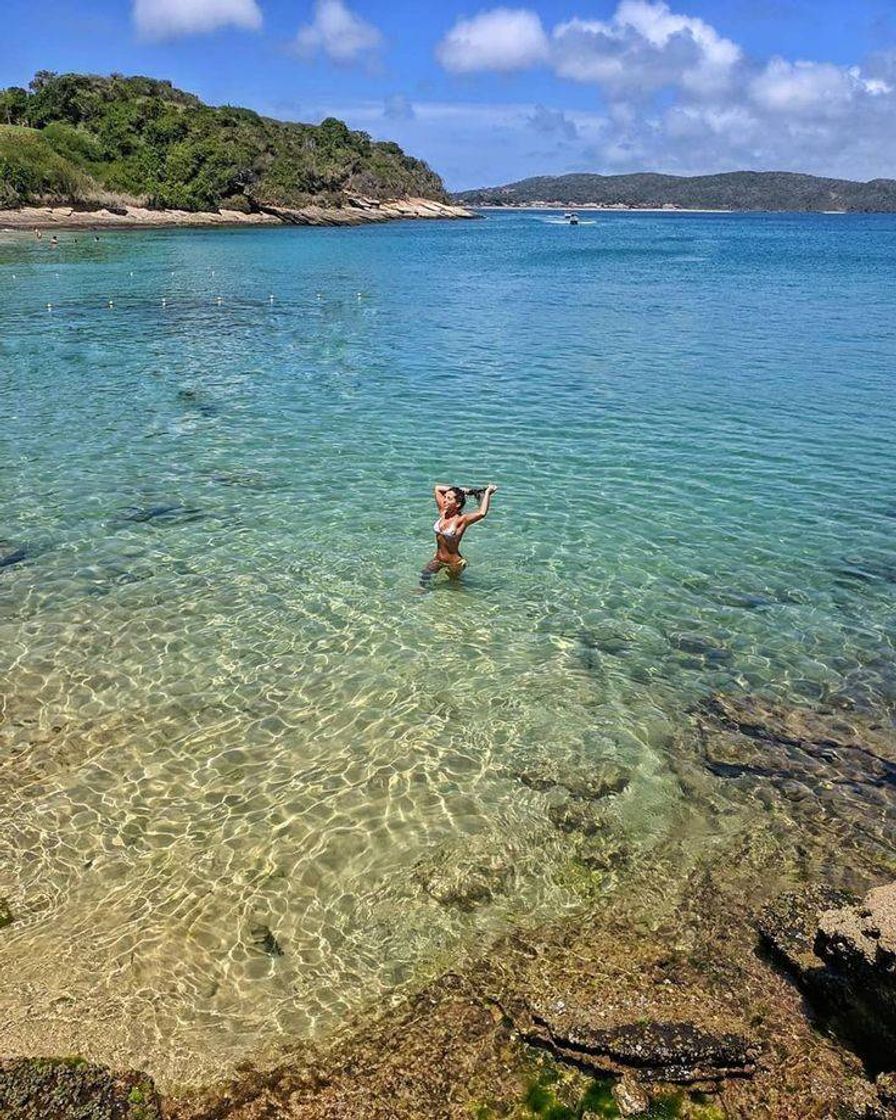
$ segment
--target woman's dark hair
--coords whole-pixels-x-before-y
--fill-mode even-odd
[[[454,495],[459,509],[463,509],[465,503],[466,497],[464,490],[458,486],[451,486],[448,491]]]

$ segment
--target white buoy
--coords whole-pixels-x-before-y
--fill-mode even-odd
[[[162,307],[165,308],[167,305],[167,299],[163,298],[161,302]]]
[[[52,311],[52,303],[47,303],[47,305],[46,306],[48,311]]]
[[[275,298],[273,294],[270,294],[269,298],[269,302],[273,305]]]
[[[113,308],[114,306],[114,304],[112,300],[110,299],[108,302],[108,306],[109,308]]]
[[[216,302],[219,307],[222,303],[222,297],[218,295]]]

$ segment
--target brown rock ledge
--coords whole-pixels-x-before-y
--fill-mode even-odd
[[[349,196],[344,207],[332,208],[313,206],[296,209],[268,206],[251,213],[224,209],[213,212],[196,212],[177,210],[156,210],[135,206],[107,209],[86,210],[69,206],[43,207],[27,207],[11,210],[0,210],[0,230],[67,229],[204,227],[300,225],[309,226],[353,226],[405,219],[464,219],[478,217],[473,212],[459,206],[418,198],[381,201]]]

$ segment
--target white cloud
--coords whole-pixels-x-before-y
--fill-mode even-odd
[[[460,73],[521,70],[542,63],[550,63],[559,76],[625,90],[640,88],[647,92],[675,82],[696,92],[710,92],[725,86],[741,56],[741,49],[700,18],[674,14],[663,0],[622,0],[610,21],[574,18],[557,24],[549,38],[536,11],[498,7],[458,21],[439,44],[436,54],[445,70]]]
[[[296,37],[295,44],[300,54],[310,58],[320,51],[339,63],[352,63],[364,55],[375,51],[383,44],[383,37],[379,29],[350,10],[342,0],[316,0],[313,21],[300,29]]]
[[[656,170],[690,175],[743,168],[803,171],[842,178],[892,177],[896,159],[896,51],[880,52],[852,67],[826,62],[751,58],[734,42],[704,20],[672,9],[677,0],[618,0],[614,11],[603,19],[567,18],[546,30],[534,10],[496,8],[457,23],[440,45],[438,53],[444,68],[465,74],[480,70],[507,71],[545,64],[559,77],[593,86],[604,106],[600,119],[580,127],[576,113],[536,106],[521,118],[508,116],[504,128],[504,159],[512,149],[518,163],[530,158],[526,174],[555,174],[570,170],[615,171]]]
[[[737,44],[719,35],[713,27],[698,18],[674,14],[664,2],[651,3],[646,0],[622,0],[613,20],[620,26],[630,28],[640,35],[658,51],[666,51],[674,40],[679,38],[694,45],[697,57],[696,65],[683,71],[681,78],[683,86],[702,92],[726,83],[735,64],[740,60],[742,53]]]
[[[858,94],[866,91],[861,79],[842,67],[829,63],[799,61],[791,63],[781,58],[773,58],[753,80],[750,86],[750,93],[754,101],[766,110],[789,114],[840,111]]]
[[[674,14],[665,3],[645,0],[622,0],[610,21],[572,19],[557,25],[553,31],[553,62],[558,75],[582,82],[596,82],[613,91],[651,91],[670,85],[678,85],[697,94],[709,94],[729,85],[733,69],[741,58],[740,48],[730,40],[723,38],[702,19]]]
[[[854,77],[861,82],[866,92],[873,96],[877,96],[892,93],[894,89],[893,85],[879,78],[867,78],[863,77],[858,67],[851,67],[849,73]]]
[[[133,7],[133,17],[138,32],[144,37],[159,40],[200,33],[205,33],[227,26],[253,30],[260,28],[262,23],[262,14],[255,0],[135,0]]]
[[[485,70],[509,71],[527,68],[545,60],[549,50],[548,40],[537,14],[527,10],[501,7],[482,12],[470,19],[460,19],[437,46],[437,57],[444,68],[455,73],[467,73]]]

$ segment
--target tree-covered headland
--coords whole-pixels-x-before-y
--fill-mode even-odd
[[[0,209],[30,204],[131,204],[196,211],[224,208],[250,211],[264,207],[341,206],[347,193],[381,199],[413,196],[441,200],[446,198],[441,180],[425,163],[405,154],[396,143],[375,141],[332,117],[317,125],[280,122],[236,106],[211,107],[166,81],[144,77],[61,74],[39,71],[28,88],[10,87],[0,92]]]
[[[857,182],[789,172],[736,171],[702,176],[679,176],[650,173],[611,175],[577,173],[560,176],[539,176],[504,185],[460,192],[453,197],[464,206],[517,206],[538,205],[646,208],[712,209],[742,211],[817,211],[896,212],[896,180],[886,179]]]

